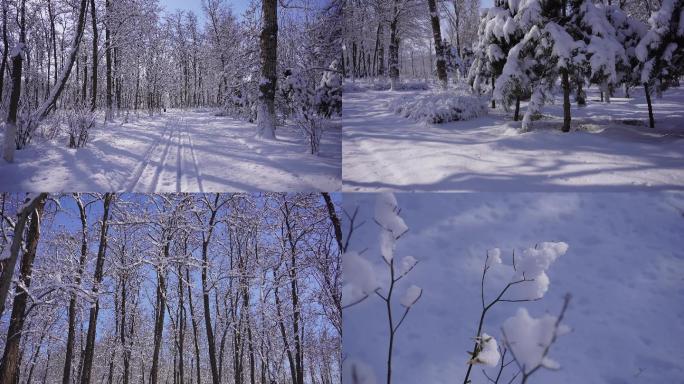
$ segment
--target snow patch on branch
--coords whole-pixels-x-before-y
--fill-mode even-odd
[[[557,326],[558,317],[547,314],[539,318],[532,318],[525,308],[519,308],[515,316],[508,318],[503,325],[503,329],[506,339],[506,344],[510,349],[520,365],[524,368],[526,373],[538,365],[550,369],[556,369],[560,368],[560,364],[546,356],[547,350],[555,336],[561,336],[570,332],[570,328],[562,323]]]
[[[345,286],[345,293],[343,296],[346,302],[352,302],[362,297],[371,293],[379,286],[376,275],[370,262],[354,251],[348,251],[342,257],[343,279]]]
[[[556,259],[566,253],[568,249],[568,244],[561,242],[544,242],[535,247],[526,249],[521,256],[516,258],[515,268],[517,269],[512,281],[518,281],[524,279],[532,281],[521,284],[515,287],[516,294],[523,298],[530,299],[537,299],[543,297],[547,291],[550,281],[546,272]]]
[[[406,291],[401,300],[401,305],[407,308],[409,308],[416,303],[422,294],[423,289],[415,285],[411,285]]]
[[[501,356],[499,351],[498,344],[495,338],[484,332],[480,337],[476,338],[476,342],[478,346],[479,353],[470,360],[469,359],[468,364],[482,364],[488,366],[496,366],[498,363]]]

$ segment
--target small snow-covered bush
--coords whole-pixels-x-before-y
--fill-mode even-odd
[[[312,154],[318,154],[321,140],[326,122],[332,118],[341,115],[342,101],[342,77],[338,69],[338,61],[334,60],[323,74],[318,84],[315,85],[314,80],[309,71],[293,70],[288,69],[285,77],[282,81],[280,87],[280,95],[286,106],[287,115],[291,117],[304,134],[307,139]]]
[[[48,140],[53,140],[60,136],[63,132],[63,124],[66,118],[66,113],[62,111],[59,111],[47,117],[40,125],[38,129],[38,134],[39,136]]]
[[[89,132],[95,124],[95,115],[89,110],[85,108],[77,108],[67,113],[67,121],[69,137],[69,148],[80,148],[86,145],[89,136]]]
[[[421,90],[427,90],[430,88],[428,83],[421,81],[405,81],[398,83],[395,87],[395,91]],[[371,83],[370,87],[372,90],[379,91],[385,91],[391,89],[391,83],[384,79]]]
[[[315,90],[314,104],[318,107],[318,114],[326,118],[329,118],[334,115],[338,116],[341,115],[342,103],[342,76],[339,70],[337,60],[333,60],[333,62],[329,65],[328,70],[324,72],[322,77],[318,85]]]
[[[325,120],[316,115],[304,117],[299,116],[295,119],[296,123],[305,135],[309,143],[310,151],[311,154],[319,154],[320,144],[323,135]]]
[[[342,87],[343,93],[354,93],[363,92],[367,90],[367,88],[360,85],[360,84],[348,81],[344,81],[343,88]]]
[[[410,95],[399,97],[390,103],[390,109],[399,115],[413,120],[436,124],[444,123],[452,121],[458,121],[467,120],[486,115],[488,111],[486,101],[486,99],[468,94],[447,91],[416,96]]]

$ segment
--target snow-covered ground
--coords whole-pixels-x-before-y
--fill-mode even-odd
[[[499,247],[504,263],[510,263],[513,248],[519,258],[524,249],[544,241],[566,242],[569,247],[548,269],[549,290],[541,301],[521,303],[497,303],[487,315],[484,331],[500,341],[503,323],[524,306],[535,319],[546,314],[559,315],[566,292],[573,296],[563,322],[573,330],[558,339],[548,355],[562,365],[559,371],[540,370],[527,382],[561,384],[684,383],[684,299],[684,194],[676,192],[644,193],[564,193],[396,194],[401,214],[410,230],[396,242],[395,260],[411,254],[419,263],[395,288],[395,323],[401,314],[400,299],[409,286],[423,287],[422,297],[412,308],[395,337],[393,384],[451,384],[463,381],[480,313],[480,279],[487,250]],[[359,379],[368,368],[376,378],[359,384],[384,383],[388,334],[384,302],[376,296],[344,311],[344,334],[345,384],[352,384],[349,368],[356,362]],[[359,207],[357,223],[366,222],[354,231],[348,251],[364,251],[361,256],[372,263],[376,273],[386,283],[387,268],[380,257],[379,228],[373,221],[376,196],[372,194],[345,194],[343,204],[348,213]],[[487,301],[509,281],[493,270],[488,274]],[[472,384],[487,384],[479,364],[473,368]],[[503,383],[507,383],[514,371],[512,364],[504,373]],[[486,368],[490,376],[496,376],[497,368]]]
[[[101,126],[91,133],[91,139],[86,147],[78,150],[67,148],[66,140],[35,142],[25,150],[18,151],[13,165],[0,160],[0,183],[3,191],[123,191],[149,192],[252,191],[256,190],[277,191],[337,191],[341,185],[341,134],[339,125],[325,133],[320,156],[310,155],[305,141],[293,127],[280,128],[278,141],[264,141],[254,138],[255,126],[229,117],[216,117],[212,112],[172,110],[159,116],[145,117],[124,124],[120,121]]]
[[[543,107],[544,118],[533,123],[533,131],[522,134],[516,132],[522,122],[513,122],[510,114],[490,110],[490,115],[466,121],[437,124],[415,122],[393,113],[389,107],[394,98],[410,95],[424,95],[433,91],[410,90],[397,92],[370,90],[361,83],[344,94],[343,119],[343,191],[405,190],[434,191],[623,191],[651,189],[684,189],[684,89],[667,90],[661,100],[654,97],[655,129],[648,128],[647,108],[642,88],[632,89],[632,98],[613,97],[610,104],[598,102],[597,90],[590,88],[588,105],[582,108],[572,105],[573,129],[570,133],[559,132],[562,121],[562,102]],[[522,103],[521,111],[525,111],[526,103]]]

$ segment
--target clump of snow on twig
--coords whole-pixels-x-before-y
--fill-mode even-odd
[[[480,352],[470,360],[469,359],[468,364],[482,364],[488,366],[496,366],[498,363],[501,356],[499,351],[498,344],[496,340],[493,336],[488,335],[487,333],[484,333],[479,337],[475,340],[478,344],[478,349]]]
[[[501,254],[501,250],[499,248],[495,248],[488,251],[487,254],[486,267],[490,267],[493,265],[498,264],[502,264]]]
[[[506,340],[506,345],[512,352],[519,364],[528,371],[539,365],[548,369],[556,369],[560,368],[560,364],[547,356],[548,350],[555,336],[561,336],[570,332],[570,328],[563,324],[557,324],[558,318],[554,316],[547,314],[539,318],[535,318],[531,317],[525,308],[519,308],[515,316],[511,317],[504,322],[503,329]]]
[[[345,283],[347,294],[344,298],[350,298],[352,301],[362,296],[373,292],[379,286],[377,280],[376,275],[370,262],[361,256],[357,252],[349,251],[342,256],[343,278]]]
[[[398,273],[400,276],[405,274],[409,272],[417,263],[417,260],[412,256],[406,256],[402,258],[402,259],[398,269]]]
[[[422,294],[422,288],[415,285],[411,285],[406,291],[401,300],[401,305],[409,309],[419,299]]]
[[[518,284],[515,288],[516,293],[523,298],[532,299],[537,299],[542,297],[547,292],[550,281],[546,272],[555,260],[566,253],[568,249],[568,244],[563,242],[543,242],[532,248],[525,249],[522,256],[516,256],[515,264],[516,272],[512,280],[518,281],[523,279],[532,280],[523,284]]]
[[[460,121],[473,119],[488,114],[486,98],[470,95],[464,92],[442,91],[420,95],[408,95],[396,98],[389,105],[390,110],[403,117],[418,121],[435,124],[445,123],[453,121]]]
[[[380,235],[380,247],[383,258],[389,263],[393,258],[396,240],[399,237],[409,229],[399,214],[398,204],[394,195],[390,193],[384,193],[377,196],[375,208],[375,221],[379,224],[382,229]]]

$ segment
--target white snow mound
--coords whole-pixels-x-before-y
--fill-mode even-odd
[[[399,115],[413,120],[436,124],[474,119],[475,118],[486,115],[488,111],[486,99],[461,92],[445,91],[440,92],[430,93],[419,95],[408,95],[396,98],[389,105],[390,110]]]

